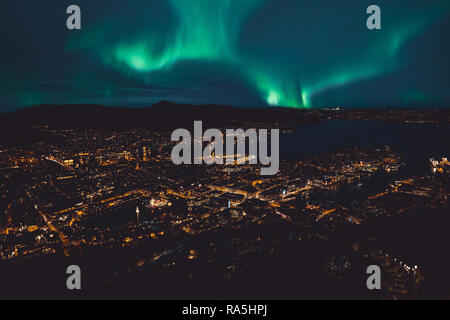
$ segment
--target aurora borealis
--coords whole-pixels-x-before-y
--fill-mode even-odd
[[[367,1],[225,0],[144,0],[133,2],[114,0],[85,1],[48,1],[44,4],[3,3],[0,7],[2,15],[0,36],[7,45],[1,52],[0,99],[3,112],[36,103],[96,103],[108,105],[146,106],[161,100],[195,104],[214,103],[242,106],[281,106],[303,108],[346,106],[365,107],[387,106],[394,107],[423,106],[430,107],[450,105],[449,55],[450,3],[446,0],[421,1],[385,0],[375,1],[382,8],[382,30],[368,30],[365,26]],[[73,2],[80,6],[83,14],[82,30],[74,32],[64,29],[65,7]]]

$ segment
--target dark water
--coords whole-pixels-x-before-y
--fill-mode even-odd
[[[362,178],[360,187],[353,185],[341,185],[338,190],[323,193],[324,201],[331,200],[344,205],[348,205],[354,200],[361,200],[372,194],[384,191],[388,183],[394,180],[406,178],[415,175],[425,175],[430,173],[429,157],[450,156],[450,125],[397,124],[390,124],[372,121],[338,120],[330,120],[320,124],[303,125],[297,131],[290,134],[282,135],[280,142],[280,154],[283,159],[298,159],[310,155],[332,152],[350,147],[373,148],[385,146],[389,146],[402,154],[402,160],[406,165],[400,169],[398,173],[378,173],[368,178]]]
[[[371,121],[345,120],[330,120],[320,124],[302,125],[298,131],[290,134],[282,135],[280,142],[280,154],[282,158],[289,159],[299,158],[308,155],[331,152],[339,149],[357,146],[365,148],[379,147],[387,145],[402,153],[404,161],[410,173],[415,174],[423,174],[429,168],[428,161],[429,157],[437,157],[450,156],[450,125],[401,124],[393,124]]]

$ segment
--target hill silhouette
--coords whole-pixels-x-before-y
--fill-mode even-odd
[[[205,125],[218,127],[237,122],[249,121],[254,122],[261,122],[294,123],[318,120],[319,116],[300,110],[281,108],[238,108],[230,106],[214,105],[192,105],[176,104],[165,100],[150,107],[142,108],[107,107],[99,105],[35,105],[0,117],[0,121],[3,125],[10,126],[24,125],[33,126],[41,126],[46,125],[56,128],[83,128],[116,129],[139,128],[170,129],[191,126],[194,120],[202,120]]]
[[[194,120],[202,120],[204,128],[220,127],[241,128],[244,123],[268,122],[274,125],[296,125],[303,122],[320,121],[321,117],[319,113],[283,108],[240,108],[212,104],[208,105],[190,105],[178,104],[166,101],[162,101],[154,105],[146,108],[110,107],[86,104],[74,105],[35,105],[7,114],[0,114],[0,145],[10,147],[28,147],[38,142],[51,143],[58,143],[58,137],[38,130],[34,127],[46,126],[56,129],[90,129],[123,130],[134,128],[145,128],[159,131],[172,130],[179,128],[192,128]]]

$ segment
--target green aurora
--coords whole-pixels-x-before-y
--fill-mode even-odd
[[[300,108],[334,106],[363,99],[340,96],[344,89],[377,80],[377,89],[382,88],[384,78],[420,65],[421,54],[413,55],[410,46],[420,47],[423,35],[450,14],[450,1],[436,0],[431,5],[425,1],[378,1],[382,11],[382,30],[369,31],[365,26],[367,4],[344,0],[337,2],[318,0],[312,4],[308,1],[270,0],[156,0],[140,2],[134,6],[113,0],[105,11],[87,24],[81,32],[67,33],[63,53],[79,57],[77,72],[67,72],[63,82],[68,89],[60,96],[72,102],[82,102],[84,97],[98,95],[113,99],[119,91],[129,88],[136,90],[158,90],[169,87],[168,99],[177,95],[175,88],[188,92],[191,78],[218,83],[230,73],[242,82],[236,85],[244,87],[266,105]],[[396,102],[409,104],[430,102],[434,94],[423,83],[408,75],[406,84],[388,97],[396,96]],[[18,76],[16,89],[21,105],[48,102],[48,96],[31,85]],[[82,66],[85,61],[111,72],[101,74],[96,70]],[[11,79],[17,72],[12,66],[11,71],[3,72],[4,79]],[[439,92],[435,101],[448,99],[446,94]],[[216,98],[211,85],[209,95],[211,103]],[[86,3],[82,8],[89,13]],[[428,64],[433,58],[427,56]],[[239,105],[239,95],[235,99]]]
[[[244,1],[226,0],[219,1],[201,0],[167,0],[178,20],[177,25],[169,35],[162,37],[156,32],[143,34],[106,48],[101,48],[100,53],[105,63],[124,72],[135,71],[137,77],[147,82],[151,82],[151,73],[158,70],[169,69],[180,61],[195,60],[218,61],[235,65],[245,74],[250,84],[258,90],[267,104],[275,106],[281,105],[290,107],[305,108],[313,107],[311,97],[332,87],[338,87],[363,79],[379,76],[400,67],[402,63],[397,57],[400,50],[409,39],[427,27],[440,16],[446,7],[434,7],[427,11],[410,12],[407,19],[397,19],[395,24],[389,26],[389,30],[374,39],[373,44],[355,59],[328,69],[318,78],[308,77],[308,73],[292,72],[291,67],[268,68],[262,63],[256,63],[239,53],[239,37],[243,23],[253,10],[262,5],[267,0],[248,0]]]

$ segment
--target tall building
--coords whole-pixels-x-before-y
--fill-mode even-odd
[[[143,161],[147,161],[148,159],[149,153],[148,148],[144,146],[143,149]]]
[[[136,224],[139,225],[139,221],[140,211],[138,205],[136,208]]]

